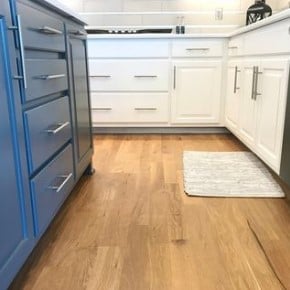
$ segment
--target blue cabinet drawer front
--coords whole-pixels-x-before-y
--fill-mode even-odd
[[[62,152],[39,173],[31,182],[31,188],[35,230],[35,234],[38,235],[44,231],[52,219],[66,197],[72,189],[74,184],[73,167],[73,157],[72,146],[68,145]]]
[[[64,23],[62,21],[33,8],[18,2],[17,9],[20,16],[24,46],[25,48],[29,48],[45,50],[58,51],[65,51]]]
[[[38,168],[68,141],[71,137],[71,123],[69,109],[69,102],[68,97],[63,97],[59,99],[25,112],[25,121],[27,138],[29,155],[29,165],[30,173],[34,172]]]
[[[67,90],[68,88],[67,70],[66,61],[61,59],[40,60],[28,59],[26,62],[27,84],[28,84],[25,95],[26,101],[29,101],[41,97]]]

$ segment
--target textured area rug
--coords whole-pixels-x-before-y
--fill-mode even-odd
[[[284,193],[269,171],[261,161],[253,154],[249,152],[190,152],[186,151],[183,156],[184,172],[184,184],[185,192],[190,196],[221,197],[270,197],[279,198],[284,197]]]

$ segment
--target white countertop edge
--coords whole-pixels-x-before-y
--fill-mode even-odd
[[[170,34],[164,33],[166,34],[159,34],[155,33],[149,34],[150,33],[146,34],[95,34],[88,34],[87,37],[89,39],[177,39],[198,38],[228,38],[228,33],[205,33],[185,34],[176,34],[172,33]]]
[[[54,9],[60,10],[62,12],[67,16],[79,21],[84,24],[86,24],[86,22],[79,13],[76,12],[71,9],[62,3],[56,0],[41,0],[41,2],[42,2]],[[38,2],[40,2],[39,0]]]
[[[263,27],[276,22],[281,21],[290,17],[290,8],[283,11],[277,13],[268,18],[266,18],[260,21],[247,26],[245,26],[234,31],[228,34],[228,37],[232,37],[235,36]]]

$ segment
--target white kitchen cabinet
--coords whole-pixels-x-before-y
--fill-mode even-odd
[[[239,105],[240,108],[239,113],[240,118],[239,119],[239,128],[240,128],[239,132],[241,137],[246,144],[247,145],[252,148],[255,142],[256,125],[257,113],[257,103],[254,98],[254,87],[255,77],[254,70],[257,66],[259,64],[258,61],[252,60],[254,61],[244,61],[242,67],[242,80],[243,78],[242,87],[242,93]]]
[[[172,124],[189,124],[195,126],[217,125],[220,121],[220,104],[221,94],[222,74],[221,76],[222,61],[218,60],[211,61],[208,60],[204,61],[177,61],[173,62],[173,85],[171,111],[171,120]]]
[[[227,97],[226,100],[226,126],[238,137],[267,164],[277,173],[279,173],[280,167],[283,138],[286,104],[288,85],[289,63],[288,59],[282,58],[275,58],[271,59],[265,57],[257,59],[234,61],[229,62],[228,71]],[[236,76],[237,66],[240,76],[240,84]],[[234,94],[235,83],[239,90]]]
[[[241,74],[241,61],[229,61],[227,69],[227,90],[226,95],[225,118],[225,122],[227,127],[233,132],[237,133],[239,125],[239,111],[241,99],[241,81],[242,83]]]
[[[257,154],[277,172],[279,171],[280,165],[282,147],[285,115],[288,83],[288,73],[289,61],[285,59],[278,60],[261,60],[259,68],[259,73],[257,83],[257,92],[261,94],[258,95],[256,100],[257,104],[257,115],[256,146]]]
[[[118,125],[123,126],[128,126],[129,124],[133,124],[137,126],[147,126],[155,123],[158,126],[168,124],[168,93],[147,93],[142,92],[133,94],[129,92],[105,93],[95,92],[91,94],[92,116],[93,125],[101,125],[104,127],[113,126],[117,127]]]
[[[169,81],[169,60],[155,60],[147,59],[149,60],[139,59],[122,59],[114,60],[94,59],[90,60],[89,67],[90,87],[93,92],[111,92],[134,91],[138,92],[155,91],[153,92],[162,91],[168,91]]]

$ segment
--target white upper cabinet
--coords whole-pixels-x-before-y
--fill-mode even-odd
[[[172,102],[171,111],[173,124],[190,124],[203,126],[206,125],[218,124],[220,121],[220,108],[221,86],[222,81],[221,74],[222,61],[177,61],[173,63],[173,81]]]

